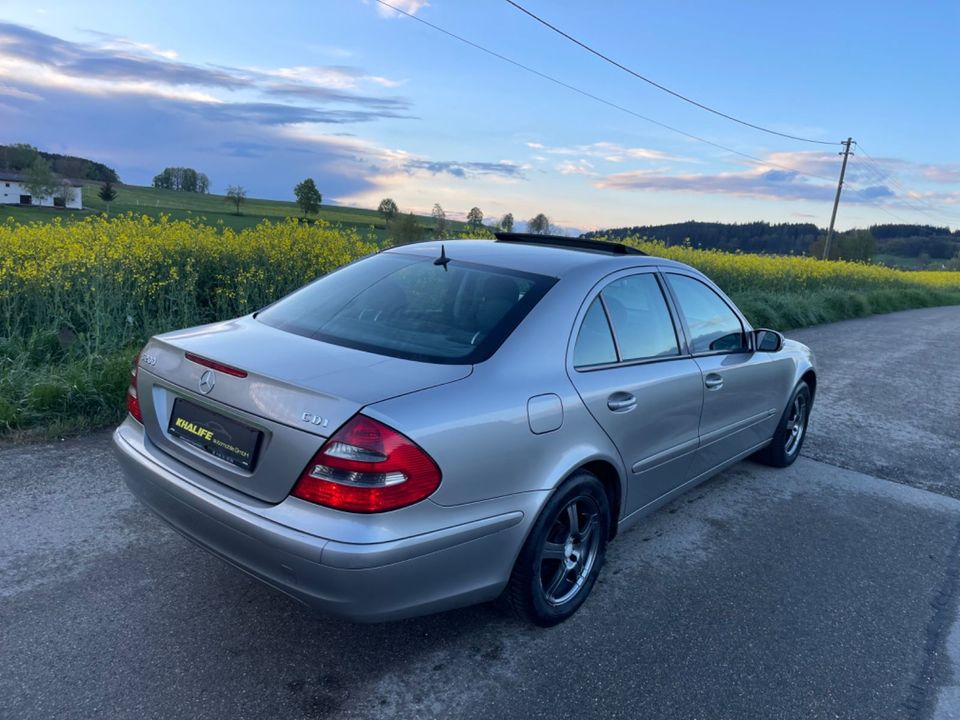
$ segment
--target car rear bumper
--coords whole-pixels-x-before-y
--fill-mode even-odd
[[[141,426],[129,419],[114,432],[114,445],[130,490],[164,521],[193,542],[271,586],[316,609],[363,622],[391,620],[491,600],[501,593],[529,528],[546,493],[522,493],[486,503],[474,503],[469,521],[459,512],[457,524],[387,542],[350,543],[319,536],[263,516],[251,502],[244,507],[191,481],[177,461],[150,447]],[[356,523],[357,515],[342,513],[344,523]]]

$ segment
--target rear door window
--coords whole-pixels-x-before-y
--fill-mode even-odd
[[[690,333],[691,348],[694,353],[737,352],[748,349],[743,326],[738,316],[717,293],[705,284],[691,277],[671,273],[666,276],[677,299],[680,311],[683,315]]]
[[[593,300],[581,324],[574,350],[574,366],[578,368],[613,363],[617,362],[617,354],[611,330],[603,307],[598,296]]]
[[[372,256],[337,270],[272,305],[257,315],[259,321],[286,331],[332,343],[386,355],[428,362],[455,364],[480,362],[490,357],[556,281],[552,277],[454,261],[443,266],[421,256],[390,252]]]
[[[674,326],[662,291],[654,273],[644,273],[615,280],[605,287],[602,294],[618,344],[622,360],[658,359],[679,355],[680,351]]]

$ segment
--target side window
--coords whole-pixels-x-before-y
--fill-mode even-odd
[[[716,352],[735,352],[747,349],[746,339],[742,325],[738,317],[717,293],[700,281],[683,275],[668,274],[667,278],[677,298],[680,310],[684,317],[690,332],[693,353]]]
[[[659,284],[654,274],[644,273],[619,279],[610,284],[601,292],[619,345],[622,361],[667,357],[679,355],[679,348],[673,323]]]
[[[580,328],[574,350],[574,367],[582,367],[617,362],[617,356],[608,321],[598,297],[591,304],[585,316]]]

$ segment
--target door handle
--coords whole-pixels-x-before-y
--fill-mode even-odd
[[[609,396],[607,403],[608,408],[614,412],[625,412],[633,409],[637,406],[637,401],[634,395],[624,392],[618,392]]]
[[[723,384],[723,380],[722,376],[716,373],[710,373],[705,376],[704,381],[706,388],[712,390],[721,388]]]

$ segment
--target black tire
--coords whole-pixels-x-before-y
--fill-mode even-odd
[[[539,515],[518,557],[501,601],[519,617],[542,627],[549,627],[564,621],[575,613],[587,598],[602,567],[611,523],[610,505],[602,483],[590,472],[581,470],[575,473],[554,493]]]
[[[795,388],[782,415],[770,445],[755,454],[754,458],[761,463],[780,468],[790,466],[799,455],[806,437],[812,401],[812,395],[806,381],[800,381]]]

